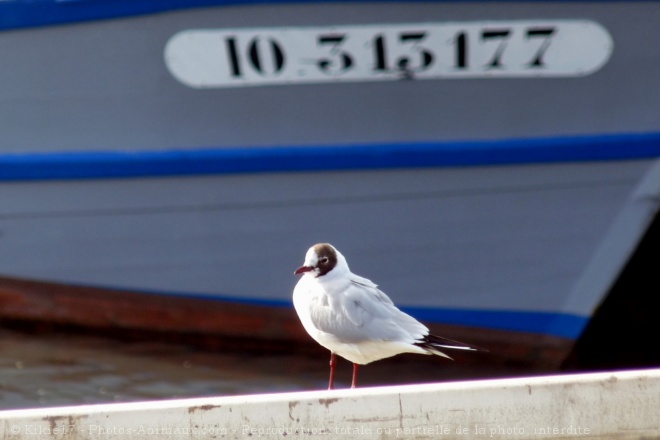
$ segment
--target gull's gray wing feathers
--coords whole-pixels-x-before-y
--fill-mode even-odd
[[[367,340],[395,341],[413,344],[428,334],[428,328],[397,308],[386,294],[378,289],[375,284],[368,280],[357,276],[344,290],[331,296],[327,294],[310,303],[310,318],[316,328],[335,337],[339,340],[346,342],[355,342]]]

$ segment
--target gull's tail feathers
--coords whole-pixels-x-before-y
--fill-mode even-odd
[[[443,349],[488,352],[488,350],[472,345],[442,337],[429,334],[414,344],[432,353],[449,359],[454,360],[440,349]]]

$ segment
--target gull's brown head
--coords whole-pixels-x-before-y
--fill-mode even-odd
[[[296,275],[302,274],[308,272],[314,272],[316,277],[324,276],[333,269],[334,269],[337,264],[338,259],[337,255],[337,251],[333,246],[328,243],[320,243],[311,247],[306,254],[304,264],[293,273]]]

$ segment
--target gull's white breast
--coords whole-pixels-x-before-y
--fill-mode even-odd
[[[293,298],[294,306],[305,329],[319,344],[354,363],[364,364],[405,352],[428,354],[426,350],[414,345],[415,341],[428,333],[428,329],[413,318],[397,309],[385,294],[378,290],[375,284],[368,280],[349,273],[331,273],[323,277],[322,282],[312,274],[305,274],[299,281],[294,290]]]

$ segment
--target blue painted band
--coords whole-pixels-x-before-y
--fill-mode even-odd
[[[421,321],[460,325],[475,327],[543,334],[577,340],[589,321],[588,317],[562,313],[546,312],[489,310],[446,309],[408,307],[402,307],[403,310]]]
[[[305,3],[323,3],[342,2],[346,0],[38,0],[8,0],[0,1],[0,30],[62,24],[96,20],[109,19],[195,8],[217,6],[240,6],[266,4]],[[503,3],[503,0],[421,0],[427,2],[442,3],[471,2],[478,1],[482,2]],[[385,0],[398,3],[405,3],[418,0]],[[575,0],[550,0],[556,2],[572,2]],[[539,2],[543,0],[526,0],[531,3]],[[351,0],[355,2],[366,2],[371,0]],[[621,0],[605,0],[609,2],[621,2]],[[506,0],[512,2],[516,0]]]
[[[427,323],[447,324],[512,331],[549,335],[569,339],[577,339],[589,322],[590,317],[557,312],[522,311],[474,309],[466,309],[404,306],[400,309],[421,321]],[[292,308],[291,302],[286,300],[268,299],[254,299],[222,295],[176,294],[172,295],[185,297],[270,307]]]
[[[291,147],[219,148],[188,150],[118,152],[92,152],[0,154],[0,180],[7,181],[79,179],[146,177],[266,172],[279,172],[434,167],[525,164],[530,163],[638,159],[660,157],[660,133],[477,141],[409,143],[359,145]]]
[[[411,306],[401,306],[400,309],[421,321],[427,323],[448,324],[522,332],[555,336],[570,339],[578,339],[591,317],[559,312],[545,311],[469,309]],[[134,294],[145,296],[145,301],[152,301],[159,296],[170,296],[182,298],[257,306],[292,309],[293,305],[290,299],[275,299],[242,297],[229,294],[214,294],[190,292],[154,290],[145,289],[139,290],[133,290]],[[125,290],[125,288],[109,285],[96,285],[95,288],[106,289],[113,291]],[[84,287],[83,283],[77,286]]]

